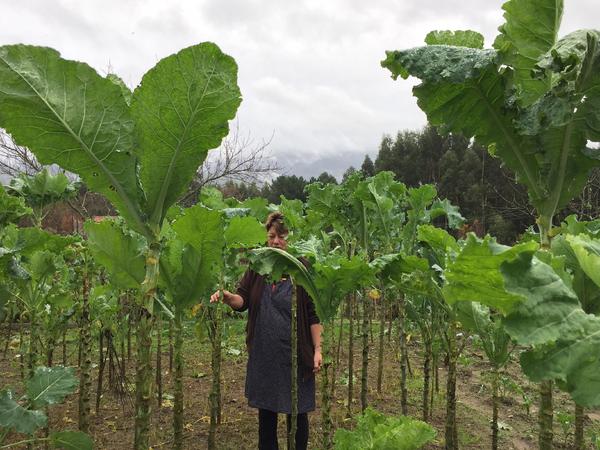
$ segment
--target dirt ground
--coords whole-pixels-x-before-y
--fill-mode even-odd
[[[243,341],[243,320],[232,320],[224,345],[224,356],[222,382],[223,414],[218,433],[219,449],[257,449],[257,411],[248,407],[244,394],[244,383],[246,359]],[[491,417],[491,394],[487,376],[489,367],[476,344],[468,344],[460,359],[457,380],[457,415],[460,449],[482,449],[491,448],[489,421]],[[499,414],[501,427],[499,448],[520,450],[537,448],[536,439],[537,394],[535,386],[524,379],[520,371],[515,353],[501,383],[502,402]],[[208,396],[211,382],[210,351],[208,343],[202,344],[191,330],[185,340],[186,365],[184,385],[185,405],[185,449],[202,449],[207,447],[209,413]],[[92,411],[91,432],[96,449],[118,450],[132,448],[133,432],[133,386],[129,383],[128,394],[122,400],[109,389],[106,382],[98,414]],[[369,366],[369,404],[387,414],[398,414],[400,407],[399,382],[399,367],[396,343],[386,337],[382,393],[377,393],[377,335],[371,342]],[[168,369],[169,356],[166,335],[163,339],[162,370],[164,398],[161,407],[154,403],[151,440],[152,449],[170,449],[172,445],[172,398],[171,375]],[[570,448],[574,429],[572,425],[574,405],[565,394],[555,395],[555,449]],[[421,417],[422,362],[418,337],[412,337],[409,346],[412,375],[409,380],[409,414],[417,418]],[[336,396],[333,402],[334,427],[353,428],[354,419],[346,419],[347,375],[344,370],[347,364],[347,352],[343,350],[340,358],[342,368],[338,370]],[[444,444],[445,396],[445,370],[442,360],[439,365],[439,392],[435,392],[432,425],[439,431],[435,440],[427,449],[442,449]],[[77,424],[77,395],[72,395],[65,404],[50,407],[51,429],[75,429]],[[21,385],[16,347],[8,352],[6,359],[0,359],[0,389],[11,386],[18,391]],[[354,364],[355,372],[353,414],[360,413],[360,370],[361,364],[360,343],[357,335]],[[600,433],[600,411],[587,411],[586,428],[586,445],[594,449],[592,442]],[[309,415],[310,425],[309,449],[318,449],[320,442],[320,422],[319,395],[317,390],[317,410]],[[73,334],[69,340],[68,364],[75,364],[77,336]],[[133,355],[127,366],[127,378],[133,383],[134,365]],[[280,447],[284,448],[284,421],[280,417]],[[94,378],[92,408],[95,403],[96,383]],[[16,436],[9,436],[9,442],[18,440]],[[531,402],[529,415],[526,408],[527,402]],[[97,364],[93,372],[97,377]]]

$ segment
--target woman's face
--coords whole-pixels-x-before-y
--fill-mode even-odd
[[[272,226],[267,233],[267,243],[269,247],[280,248],[278,249],[287,250],[287,234],[282,235],[277,233],[275,226]]]

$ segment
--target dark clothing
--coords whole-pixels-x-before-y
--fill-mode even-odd
[[[277,436],[277,413],[259,408],[259,450],[279,450]],[[296,450],[307,450],[309,430],[307,413],[297,415]],[[288,414],[286,418],[287,430],[288,434],[291,427],[291,415]]]
[[[251,407],[282,413],[291,414],[291,320],[292,284],[289,278],[272,285],[265,284],[253,335],[252,344],[249,350],[245,388],[245,394]],[[304,413],[315,410],[315,376],[310,376],[298,377],[298,413]]]
[[[314,365],[314,347],[311,333],[310,326],[314,324],[320,323],[319,319],[316,314],[314,304],[304,289],[300,285],[297,288],[297,303],[298,325],[297,329],[298,343],[298,360],[300,372],[303,378],[308,377],[314,377],[313,371]],[[266,283],[265,277],[250,269],[246,271],[238,286],[237,294],[241,296],[243,300],[243,306],[237,311],[243,311],[248,310],[248,319],[246,329],[246,342],[248,349],[251,349],[258,316],[260,309],[260,305]]]

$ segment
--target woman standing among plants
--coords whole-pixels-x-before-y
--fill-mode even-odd
[[[291,373],[291,337],[292,297],[294,287],[297,293],[298,379],[298,415],[295,439],[297,450],[307,449],[308,439],[308,420],[307,413],[315,409],[315,373],[319,371],[322,363],[321,346],[321,326],[312,301],[302,286],[293,286],[289,276],[271,284],[263,277],[249,268],[242,278],[235,294],[226,290],[215,292],[211,297],[211,302],[217,302],[222,295],[223,302],[236,311],[248,311],[247,334],[246,341],[249,354],[245,388],[245,393],[250,406],[259,409],[259,450],[278,450],[277,433],[277,413],[286,413],[288,432],[291,427],[292,398]],[[268,216],[265,226],[268,246],[286,250],[288,231],[282,213],[274,212]]]

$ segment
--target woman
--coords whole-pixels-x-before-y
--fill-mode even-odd
[[[293,287],[289,278],[283,278],[276,283],[268,284],[264,277],[249,269],[240,281],[236,294],[223,289],[222,301],[236,311],[248,311],[249,315],[246,330],[246,342],[249,353],[245,391],[250,406],[258,409],[259,423],[259,450],[277,450],[277,413],[287,413],[287,426],[289,432],[291,412],[291,305]],[[312,301],[304,289],[298,285],[297,289],[298,313],[298,414],[296,438],[296,449],[302,450],[307,448],[308,436],[308,423],[307,412],[315,410],[315,373],[319,371],[322,363],[321,346],[321,327]],[[265,225],[268,246],[286,250],[288,230],[280,212],[273,212],[268,217]],[[219,290],[211,296],[211,302],[216,302],[221,296]]]

